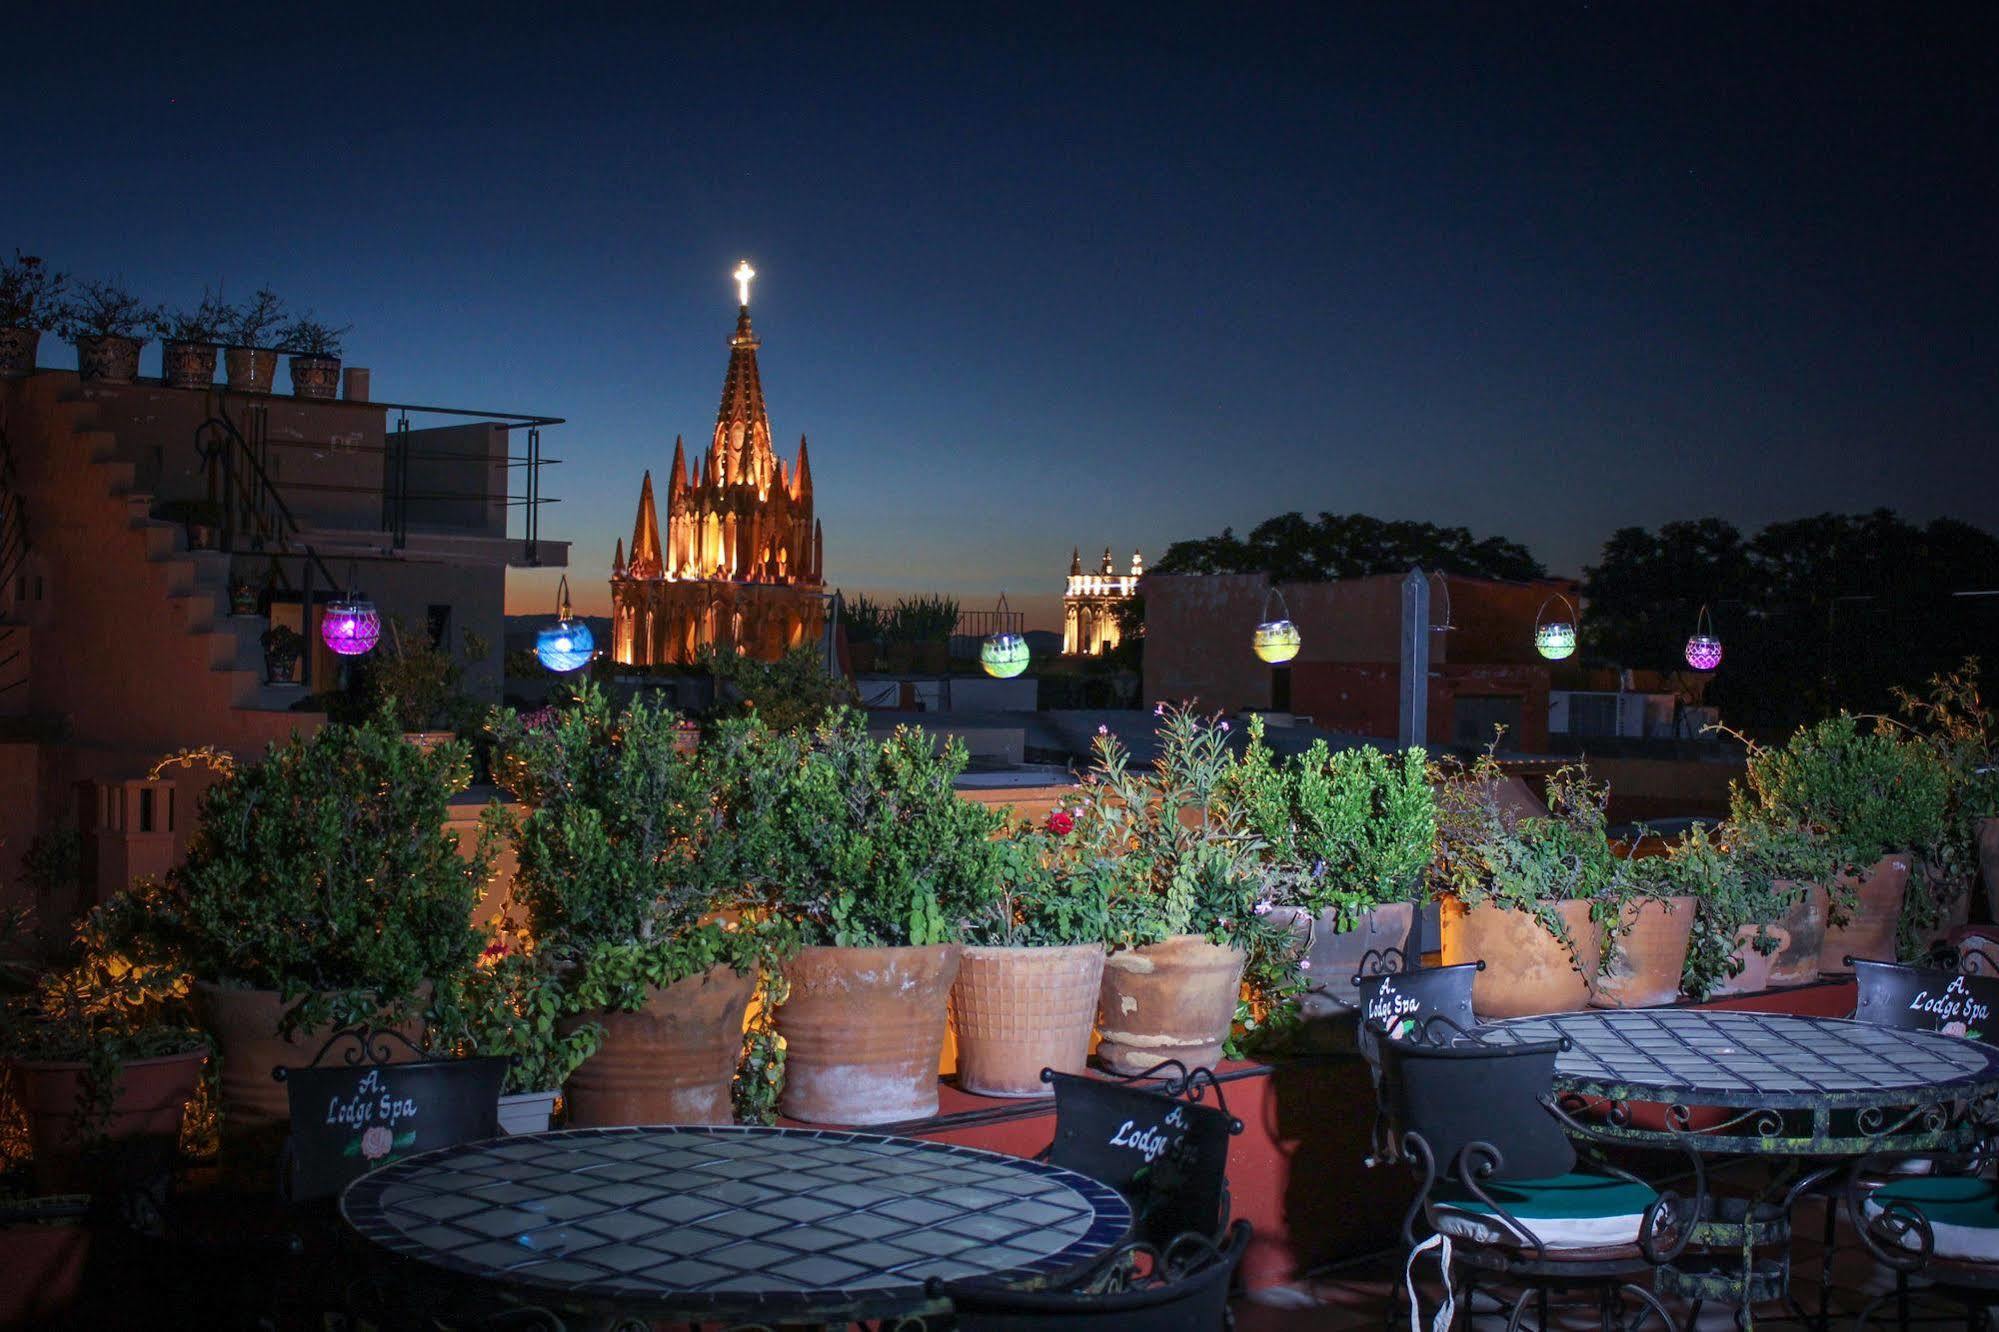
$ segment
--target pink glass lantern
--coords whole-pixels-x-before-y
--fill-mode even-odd
[[[357,593],[329,602],[323,611],[321,623],[322,638],[329,650],[343,658],[365,655],[375,647],[381,635],[381,621],[379,613],[370,601]]]
[[[1707,608],[1703,605],[1697,618],[1696,633],[1688,639],[1685,648],[1685,660],[1690,668],[1703,672],[1716,670],[1723,659],[1723,648],[1721,642],[1713,633],[1711,620]]]

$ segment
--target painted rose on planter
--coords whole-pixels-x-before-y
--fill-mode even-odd
[[[380,1161],[389,1154],[395,1145],[395,1135],[388,1127],[380,1125],[368,1127],[362,1134],[359,1141],[359,1152],[364,1159],[373,1162]],[[412,1131],[407,1136],[413,1141],[415,1135]]]

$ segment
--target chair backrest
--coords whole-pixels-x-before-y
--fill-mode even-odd
[[[1432,1016],[1442,1015],[1466,1030],[1475,1025],[1472,1003],[1473,982],[1485,963],[1479,962],[1358,976],[1355,981],[1359,994],[1359,1049],[1379,1075],[1375,1025],[1383,1026],[1396,1040]]]
[[[1999,1012],[1999,977],[1849,958],[1855,972],[1858,996],[1854,1020],[1898,1029],[1935,1031],[1981,1040],[1995,1033],[1994,1015]]]
[[[1188,1258],[1192,1237],[1163,1254],[1160,1275],[1128,1290],[1100,1294],[1044,1291],[1018,1291],[981,1284],[937,1284],[931,1289],[951,1300],[959,1332],[1055,1332],[1059,1329],[1086,1329],[1090,1332],[1221,1332],[1226,1326],[1230,1282],[1252,1234],[1248,1221],[1234,1222],[1222,1247],[1205,1242]]]
[[[1456,1178],[1460,1154],[1469,1143],[1488,1143],[1499,1155],[1492,1178],[1536,1178],[1566,1174],[1575,1167],[1576,1154],[1565,1132],[1540,1099],[1551,1093],[1559,1041],[1512,1045],[1464,1040],[1435,1045],[1416,1040],[1384,1040],[1379,1044],[1383,1078],[1383,1106],[1397,1143],[1410,1133],[1424,1141],[1440,1178]]]
[[[1052,1164],[1084,1174],[1116,1190],[1132,1206],[1134,1239],[1161,1246],[1189,1231],[1214,1238],[1224,1222],[1229,1140],[1243,1128],[1224,1107],[1202,1104],[1121,1081],[1049,1072],[1043,1074],[1055,1090],[1056,1127],[1048,1158]],[[1180,1086],[1210,1085],[1220,1100],[1220,1089],[1206,1070],[1196,1070]]]
[[[280,1173],[280,1192],[295,1204],[336,1195],[350,1182],[373,1169],[422,1152],[498,1136],[498,1100],[511,1060],[502,1057],[384,1062],[389,1056],[384,1037],[396,1035],[363,1027],[336,1034],[310,1066],[274,1068],[273,1074],[287,1089],[291,1128]],[[342,1063],[321,1064],[328,1050],[350,1038],[356,1047]]]

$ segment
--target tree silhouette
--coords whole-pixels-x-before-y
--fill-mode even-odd
[[[1266,573],[1275,581],[1316,581],[1405,572],[1414,567],[1461,575],[1523,580],[1544,577],[1546,570],[1523,545],[1499,537],[1477,538],[1465,527],[1442,527],[1426,522],[1380,520],[1367,515],[1320,513],[1314,522],[1294,511],[1260,522],[1244,540],[1227,528],[1218,536],[1172,543],[1153,569],[1157,573]]]

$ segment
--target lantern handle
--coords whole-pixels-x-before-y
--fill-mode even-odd
[[[1700,608],[1697,617],[1696,636],[1713,636],[1713,621],[1707,605],[1703,603]],[[1705,625],[1705,633],[1702,632]]]
[[[1001,623],[1004,624],[1004,619],[1009,609],[1006,595],[1003,590],[999,597],[996,612],[1001,619]]]
[[[1268,585],[1260,614],[1262,623],[1270,622],[1269,610],[1271,598],[1275,597],[1282,612],[1281,619],[1288,622],[1291,618],[1289,610],[1282,593],[1274,582]]]
[[[1451,622],[1451,603],[1447,579],[1442,570],[1433,570],[1427,576],[1429,581],[1435,584],[1443,593],[1443,617],[1441,622],[1433,622],[1427,627],[1433,632],[1446,632],[1456,628]]]
[[[558,600],[558,620],[567,622],[571,617],[570,593],[567,584],[566,573],[560,577]]]
[[[1536,613],[1535,620],[1535,628],[1539,629],[1543,623],[1542,616],[1550,602],[1560,600],[1569,613],[1567,622],[1572,628],[1577,625],[1578,619],[1573,605],[1564,594],[1554,593],[1544,599]]]

